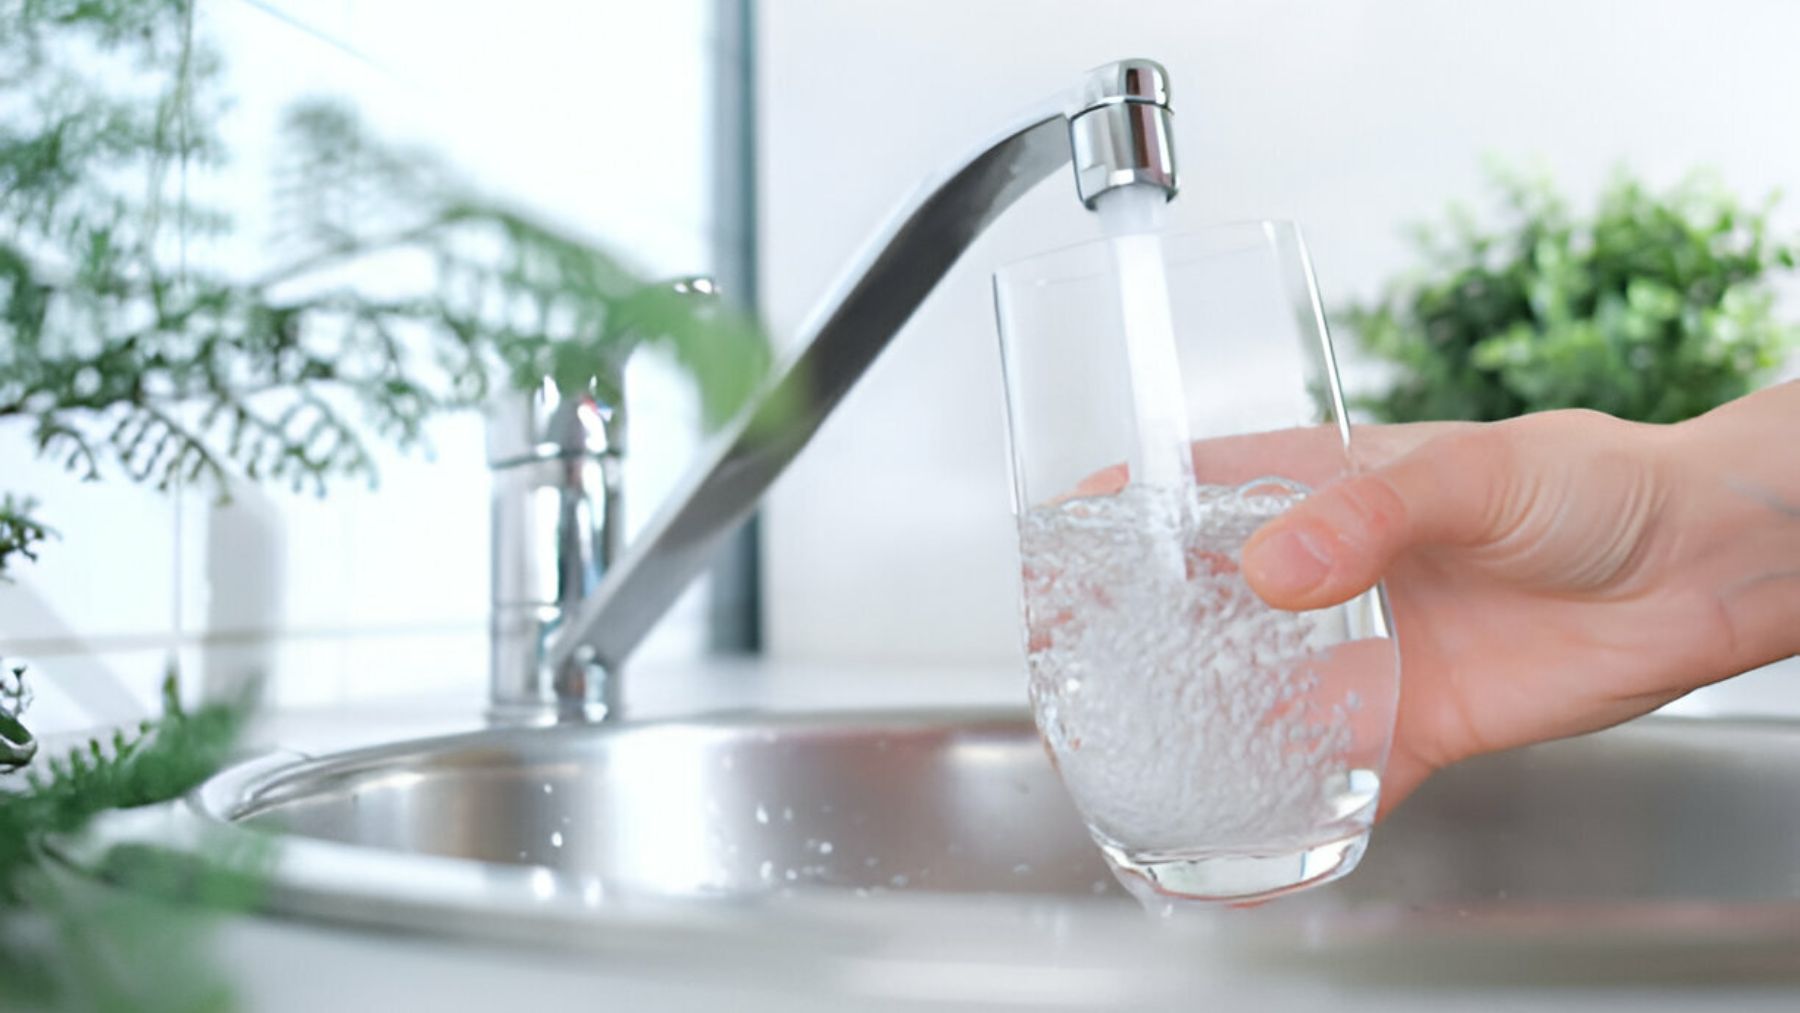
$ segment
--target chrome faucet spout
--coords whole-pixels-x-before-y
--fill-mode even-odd
[[[893,218],[812,318],[797,349],[742,414],[715,437],[696,468],[634,542],[615,559],[596,588],[565,611],[542,651],[549,685],[591,688],[596,678],[616,689],[619,667],[688,583],[705,567],[722,538],[749,516],[757,502],[973,241],[1018,198],[1063,166],[1073,163],[1077,195],[1090,208],[1099,195],[1118,186],[1151,185],[1174,197],[1177,187],[1167,73],[1153,60],[1127,60],[1094,69],[1070,92],[1027,113],[955,169],[927,186]],[[561,708],[565,716],[588,713],[581,705]]]

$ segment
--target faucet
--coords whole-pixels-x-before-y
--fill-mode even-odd
[[[549,651],[567,616],[596,590],[620,551],[622,536],[622,463],[627,439],[624,405],[602,400],[595,391],[565,396],[552,381],[527,395],[512,394],[496,402],[487,415],[487,459],[492,478],[490,620],[490,718],[499,723],[599,720],[616,711],[616,680],[609,684],[605,672],[579,663],[548,664]]]
[[[509,403],[490,424],[489,462],[495,477],[491,716],[504,721],[592,721],[620,714],[620,669],[634,648],[757,502],[973,241],[1017,199],[1067,163],[1073,166],[1077,197],[1091,209],[1101,194],[1123,186],[1154,186],[1171,199],[1177,190],[1167,72],[1153,60],[1131,59],[1093,69],[1074,89],[1032,110],[906,204],[812,317],[797,350],[734,421],[714,436],[695,468],[629,548],[619,548],[619,466],[624,447],[624,412],[593,397],[562,399],[551,388]]]

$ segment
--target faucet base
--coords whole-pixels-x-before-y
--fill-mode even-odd
[[[512,703],[493,702],[485,712],[486,723],[492,727],[549,727],[559,725],[592,724],[619,720],[618,708],[599,702],[575,705],[550,702],[529,701]]]

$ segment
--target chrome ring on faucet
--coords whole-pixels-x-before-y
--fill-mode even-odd
[[[1178,190],[1167,70],[1154,61],[1137,59],[1112,64],[1093,71],[1079,93],[1082,107],[1069,118],[1070,144],[1078,194],[1085,205],[1093,209],[1099,196],[1117,187],[1148,184],[1162,190],[1166,199],[1172,199]]]

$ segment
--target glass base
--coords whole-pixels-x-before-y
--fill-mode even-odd
[[[1295,850],[1253,850],[1180,854],[1134,855],[1120,847],[1102,842],[1102,849],[1117,878],[1142,904],[1167,915],[1177,903],[1190,902],[1209,904],[1253,904],[1338,879],[1356,868],[1365,850],[1370,833],[1364,829],[1349,836]]]

